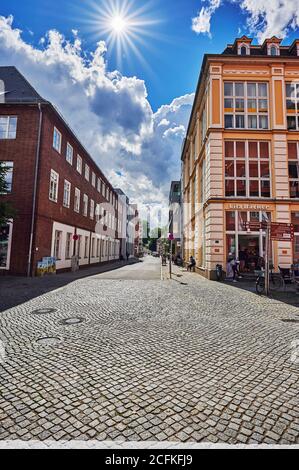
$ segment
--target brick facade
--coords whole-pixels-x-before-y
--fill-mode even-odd
[[[12,191],[0,197],[11,202],[18,213],[13,221],[9,267],[0,270],[0,274],[7,273],[26,276],[30,243],[36,162],[38,158],[35,213],[31,263],[31,274],[35,274],[38,261],[45,257],[53,256],[53,226],[65,227],[65,231],[72,234],[71,256],[77,247],[73,237],[80,229],[85,237],[89,237],[88,257],[82,260],[82,265],[91,265],[91,255],[93,254],[92,263],[112,261],[119,258],[118,221],[118,196],[110,183],[68,126],[65,121],[51,104],[43,100],[39,107],[38,103],[5,103],[0,105],[0,116],[18,116],[16,139],[0,139],[0,161],[13,162]],[[49,197],[50,178],[51,170],[59,174],[58,197],[56,202],[51,201]],[[62,135],[61,153],[53,148],[53,134],[55,126]],[[63,200],[65,179],[71,184],[69,207],[64,207]],[[74,209],[74,196],[75,188],[80,189],[80,209],[78,214]],[[73,147],[72,165],[66,159],[66,152],[67,142]],[[58,263],[58,269],[70,269],[71,262],[69,258]],[[83,194],[88,195],[88,209],[87,216],[83,215]],[[77,170],[77,154],[82,158],[82,175]],[[38,153],[38,143],[40,112],[42,113],[40,148]],[[101,208],[102,215],[96,229],[96,224],[99,218],[95,215],[98,203]],[[85,164],[89,165],[89,182],[85,177]],[[91,245],[96,246],[99,239],[97,253],[91,253]],[[91,216],[90,200],[94,201],[93,220]],[[94,188],[92,181],[92,173],[96,175]],[[98,187],[98,179],[102,183]],[[63,237],[63,243],[67,242]]]

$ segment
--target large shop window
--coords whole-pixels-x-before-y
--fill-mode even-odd
[[[234,197],[271,198],[270,170],[270,165],[269,142],[243,141],[225,141],[225,195],[228,197]]]
[[[12,225],[13,224],[10,223],[0,226],[0,269],[9,269],[10,260],[11,240],[12,229]]]
[[[288,164],[289,178],[289,182],[290,198],[299,198],[299,142],[288,142]]]
[[[287,127],[289,131],[295,130],[299,130],[299,83],[286,83],[286,97],[287,119]]]
[[[268,129],[268,87],[267,83],[243,82],[224,82],[224,110],[225,128],[256,129]]]
[[[254,222],[271,221],[271,212],[255,211],[226,211],[226,252],[228,260],[232,256],[240,261],[240,272],[250,272],[263,267],[265,254],[265,250],[266,234],[264,230],[248,231],[245,224],[247,222]],[[271,250],[270,259],[272,259],[272,245]]]

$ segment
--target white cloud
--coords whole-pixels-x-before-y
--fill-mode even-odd
[[[285,38],[292,29],[294,30],[299,27],[299,0],[207,0],[207,5],[202,7],[197,16],[192,19],[192,29],[199,34],[210,34],[211,26],[211,19],[214,14],[221,5],[227,3],[237,4],[247,17],[246,24],[249,33],[255,35],[261,43],[264,39],[274,35]],[[206,3],[202,1],[201,3]]]
[[[150,203],[166,203],[171,178],[176,180],[180,174],[180,155],[183,130],[187,125],[194,96],[188,95],[177,98],[154,113],[148,100],[145,82],[135,77],[126,77],[117,71],[109,71],[106,61],[106,44],[102,41],[98,43],[94,52],[88,55],[82,48],[82,44],[78,33],[73,31],[72,40],[67,40],[56,29],[45,33],[41,49],[32,46],[24,41],[20,30],[13,27],[13,17],[0,17],[0,65],[15,65],[44,98],[56,105],[99,165],[115,186],[120,186],[135,202]],[[165,134],[170,129],[169,135]]]
[[[210,35],[210,28],[211,18],[215,12],[220,6],[221,2],[221,0],[209,0],[208,2],[208,6],[206,7],[202,7],[201,9],[196,17],[192,19],[192,30],[198,34],[206,34]]]

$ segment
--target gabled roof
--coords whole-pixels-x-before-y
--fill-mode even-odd
[[[4,101],[2,95],[2,102],[7,103],[37,103],[39,102],[44,103],[48,102],[42,98],[37,92],[29,83],[21,73],[13,66],[0,66],[0,79],[4,84],[4,91],[1,85],[0,88],[1,95],[4,92]]]

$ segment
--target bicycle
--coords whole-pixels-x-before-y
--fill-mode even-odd
[[[283,281],[282,276],[278,273],[273,273],[271,268],[269,275],[269,290],[272,291],[277,291],[283,287]],[[264,294],[265,288],[265,272],[261,270],[257,277],[256,282],[256,286],[255,284],[257,294],[260,295]]]

